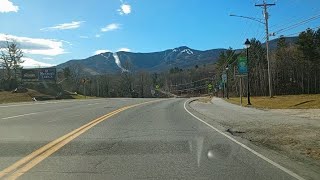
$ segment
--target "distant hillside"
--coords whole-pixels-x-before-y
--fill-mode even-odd
[[[278,45],[279,38],[275,39],[274,39],[269,42],[269,46],[271,50],[273,50],[277,48],[277,43]],[[297,42],[298,38],[299,37],[285,37],[286,41],[289,45],[295,44]],[[265,43],[262,45],[265,46]]]
[[[277,43],[278,45],[279,38],[274,39],[269,41],[269,46],[271,51],[275,50],[277,47]],[[287,41],[288,45],[292,45],[296,43],[298,39],[298,37],[285,37],[286,39],[286,43]],[[236,49],[236,52],[239,53],[243,51],[243,49]],[[262,47],[264,47],[265,49],[266,45],[265,42],[262,42]]]
[[[175,67],[184,68],[193,67],[196,65],[201,65],[216,62],[221,52],[225,51],[225,49],[215,49],[203,51],[192,49],[188,47],[184,46],[178,48],[170,49],[165,51],[149,53],[140,53],[124,52],[110,53],[110,52],[97,55],[85,59],[77,60],[72,60],[62,64],[58,65],[57,68],[60,69],[70,66],[78,65],[87,73],[94,75],[108,73],[115,73],[120,72],[130,67],[130,71],[136,71],[143,70],[153,72],[158,72],[171,69]]]
[[[112,53],[110,52],[92,56],[88,58],[84,59],[76,60],[71,60],[57,66],[58,69],[78,65],[86,74],[94,75],[110,73],[112,74],[124,71],[128,68],[132,71],[135,72],[142,70],[153,72],[159,72],[163,71],[168,70],[175,67],[184,68],[188,68],[193,67],[196,65],[200,65],[212,63],[216,62],[218,58],[220,53],[225,51],[227,49],[215,49],[203,51],[192,49],[185,46],[167,50],[159,52],[145,53],[122,52]],[[270,49],[273,50],[277,48],[278,39],[270,40]],[[297,41],[297,37],[286,37],[287,43],[293,44]],[[242,49],[238,49],[237,52],[243,51]]]

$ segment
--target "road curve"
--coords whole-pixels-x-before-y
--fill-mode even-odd
[[[184,107],[186,99],[174,98],[159,101],[155,99],[103,99],[80,101],[71,101],[43,104],[34,104],[17,106],[9,105],[0,107],[0,170],[7,168],[44,146],[64,136],[71,141],[60,141],[49,149],[5,175],[3,178],[19,177],[21,179],[153,179],[157,178],[166,179],[298,179],[259,157],[197,119],[188,113]],[[82,129],[69,136],[65,135],[84,125],[89,125]],[[18,172],[18,176],[12,176]]]

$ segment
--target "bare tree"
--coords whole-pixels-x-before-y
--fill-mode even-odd
[[[23,53],[18,44],[15,40],[7,40],[5,43],[4,47],[2,47],[0,58],[1,62],[1,65],[5,68],[6,74],[6,80],[11,80],[13,75],[12,74],[12,68],[14,71],[14,78],[17,79],[17,69],[21,68],[20,64],[24,62],[21,58],[23,57]]]

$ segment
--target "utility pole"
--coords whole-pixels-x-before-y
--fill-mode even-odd
[[[266,3],[266,0],[263,0],[263,4],[256,4],[255,6],[259,7],[263,7],[264,13],[265,22],[266,32],[266,44],[267,56],[268,68],[268,72],[269,90],[269,95],[271,99],[273,97],[272,88],[272,76],[270,66],[269,48],[269,36],[270,38],[269,29],[269,18],[268,7],[276,5],[275,3],[270,4]]]

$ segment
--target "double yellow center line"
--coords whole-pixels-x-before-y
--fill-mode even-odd
[[[121,112],[134,107],[149,103],[157,102],[163,100],[158,100],[154,101],[151,101],[124,107],[111,112],[96,119],[82,126],[63,136],[55,140],[36,150],[30,154],[16,162],[10,166],[0,172],[0,178],[5,177],[6,175],[6,179],[16,179],[18,178],[25,173],[45,159],[76,138],[91,128],[95,126],[101,122]]]

